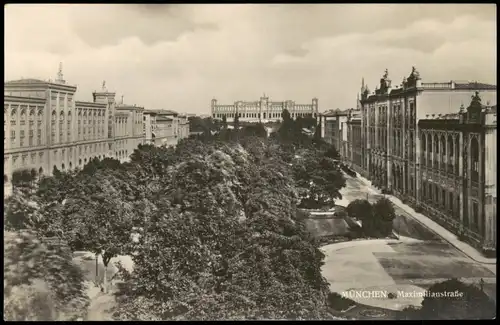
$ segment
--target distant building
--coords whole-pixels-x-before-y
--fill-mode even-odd
[[[181,115],[176,112],[167,110],[145,110],[143,121],[145,142],[159,146],[165,145],[166,146],[175,146],[178,142],[181,139],[189,137],[189,123],[187,115]]]
[[[113,144],[115,158],[121,161],[127,161],[132,153],[139,145],[144,143],[143,126],[143,118],[144,108],[134,105],[119,104],[115,106],[114,135],[114,146]]]
[[[344,110],[336,109],[338,110],[333,110],[320,114],[319,115],[319,123],[321,123],[321,135],[324,140],[329,143],[335,146],[340,155],[342,159],[346,159],[348,152],[348,144],[347,133],[348,127],[347,123],[350,115],[355,114],[360,111],[355,111],[352,109],[348,109]]]
[[[292,118],[311,116],[312,117],[317,118],[319,112],[318,109],[318,99],[313,98],[310,104],[297,104],[291,100],[277,102],[271,101],[265,95],[258,101],[253,101],[249,102],[243,101],[238,101],[230,105],[222,105],[218,104],[217,100],[213,99],[211,103],[211,111],[213,119],[222,119],[225,115],[228,122],[234,121],[235,116],[238,116],[240,121],[249,122],[259,122],[264,123],[282,120],[282,112],[286,109],[288,110]]]
[[[361,122],[354,118],[350,120],[351,167],[380,187],[387,190],[414,206],[422,207],[427,215],[456,233],[463,231],[466,237],[479,247],[496,249],[496,233],[491,229],[496,229],[496,178],[491,173],[496,167],[496,86],[477,82],[455,81],[440,83],[424,83],[417,71],[414,67],[409,77],[404,79],[401,85],[393,87],[386,70],[375,92],[371,93],[362,82],[360,104],[361,110]],[[460,106],[471,101],[471,95],[473,99],[467,110],[462,109],[456,118],[449,118],[451,114],[456,114]],[[359,156],[357,150],[361,150],[361,161]]]

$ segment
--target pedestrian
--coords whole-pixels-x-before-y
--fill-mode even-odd
[[[484,292],[484,283],[485,283],[483,278],[481,278],[480,281],[480,290]]]

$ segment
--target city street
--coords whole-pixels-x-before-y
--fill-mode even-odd
[[[484,290],[489,296],[496,300],[496,286],[495,265],[483,265],[473,260],[431,231],[427,229],[401,208],[395,205],[397,218],[394,223],[396,232],[400,235],[400,240],[391,239],[369,240],[362,240],[324,246],[323,250],[326,255],[323,274],[329,282],[331,291],[340,293],[349,290],[386,290],[394,293],[399,291],[412,292],[422,292],[433,284],[455,277],[465,282],[478,284],[482,277],[485,283]],[[356,199],[367,199],[372,203],[382,196],[375,190],[365,184],[362,180],[346,176],[346,187],[342,191],[343,197],[342,206]],[[420,305],[422,298],[407,298],[397,297],[396,299],[378,298],[351,298],[360,304],[392,310],[400,310],[409,305]]]

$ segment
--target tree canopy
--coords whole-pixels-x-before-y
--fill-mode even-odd
[[[14,321],[27,321],[40,320],[44,321],[67,320],[76,320],[76,318],[84,316],[88,303],[88,298],[85,292],[83,272],[72,262],[72,257],[59,247],[45,243],[32,232],[23,231],[21,232],[4,232],[4,319]]]
[[[362,225],[362,231],[364,236],[379,238],[390,236],[393,229],[393,221],[395,218],[395,211],[392,202],[383,196],[376,203],[372,204],[369,201],[360,199],[355,200],[349,203],[347,207],[347,213],[349,217],[354,218],[361,221]]]
[[[428,292],[423,301],[420,309],[406,309],[403,313],[403,318],[416,320],[420,320],[469,319],[494,319],[496,316],[496,307],[494,302],[489,298],[487,294],[474,284],[467,284],[455,279],[450,279],[445,281],[433,284],[428,290]]]
[[[324,143],[314,143],[312,138],[301,132],[285,110],[285,120],[278,131],[278,138],[268,139],[263,124],[245,125],[240,129],[229,130],[223,119],[224,129],[214,135],[205,134],[195,139],[182,139],[175,148],[141,145],[132,153],[130,162],[123,164],[113,159],[91,160],[83,169],[70,172],[58,171],[51,177],[43,177],[31,198],[35,203],[29,211],[26,198],[17,193],[13,199],[11,212],[24,215],[16,225],[13,218],[4,218],[13,229],[31,228],[41,236],[56,236],[64,239],[73,250],[86,250],[102,255],[105,266],[115,255],[132,254],[135,269],[131,272],[122,270],[125,285],[119,294],[115,316],[120,319],[135,320],[298,319],[322,319],[330,317],[327,311],[327,283],[320,273],[324,256],[318,248],[320,243],[308,234],[303,220],[298,217],[298,206],[332,206],[346,183],[338,166],[328,153],[330,147]],[[137,242],[131,243],[130,235],[141,228],[141,235]]]

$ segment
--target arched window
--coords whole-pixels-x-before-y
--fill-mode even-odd
[[[442,135],[441,138],[440,146],[441,158],[441,168],[444,169],[444,164],[446,160],[446,140],[445,135]]]
[[[472,181],[478,182],[479,180],[479,146],[478,141],[474,136],[471,140],[470,150],[471,154],[471,164],[470,168],[471,172],[471,177]]]
[[[447,139],[448,145],[448,173],[452,173],[454,172],[453,168],[454,164],[454,150],[453,139],[452,135],[448,135],[448,141]]]
[[[422,133],[421,138],[421,155],[422,163],[425,167],[426,163],[426,134],[424,133]]]
[[[427,153],[429,156],[432,155],[432,136],[429,132],[427,135]]]
[[[69,168],[72,169],[72,162],[69,163]]]
[[[82,165],[82,159],[79,159],[79,165]]]
[[[455,210],[454,208],[455,200],[454,202],[453,192],[448,192],[448,209],[451,214],[451,215],[455,217],[454,214]]]
[[[43,169],[44,168],[40,167],[38,172],[40,176],[41,175],[43,174]]]
[[[410,161],[413,161],[414,157],[413,158],[414,145],[413,138],[413,134],[411,131],[409,134],[409,157]]]
[[[433,168],[438,168],[439,152],[439,140],[437,134],[434,134],[433,141],[434,150],[433,161]]]
[[[7,183],[8,183],[8,179],[9,179],[7,175],[5,173],[4,175],[4,184]]]
[[[62,163],[62,170],[65,170],[65,165],[66,164]]]

